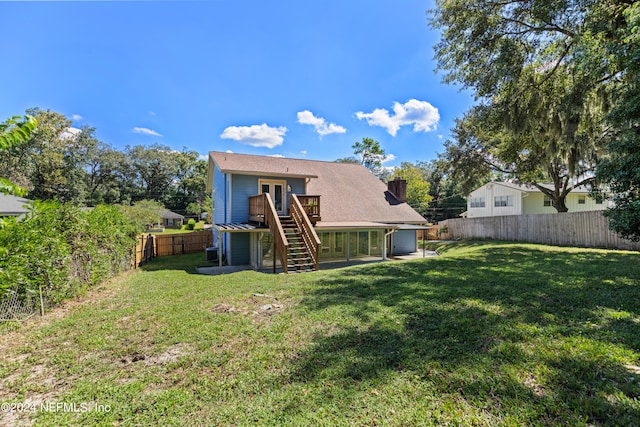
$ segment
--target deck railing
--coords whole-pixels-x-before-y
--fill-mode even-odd
[[[319,270],[319,253],[321,242],[311,223],[311,222],[303,206],[299,200],[300,196],[296,196],[295,194],[291,194],[290,199],[290,216],[295,222],[302,235],[303,240],[315,265],[315,269]]]
[[[321,220],[320,211],[320,195],[296,195],[302,207],[306,213],[310,221],[314,224]]]
[[[262,194],[249,197],[249,221],[252,221],[262,223],[266,223],[265,214],[265,198],[263,193]]]
[[[286,274],[288,271],[288,254],[289,244],[278,216],[277,212],[269,194],[265,193],[260,195],[263,199],[265,221],[270,230],[274,240],[274,246],[273,269],[275,274],[276,266],[276,259],[279,257],[283,270]]]

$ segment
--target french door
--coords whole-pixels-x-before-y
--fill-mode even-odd
[[[259,188],[260,194],[268,193],[270,197],[279,216],[280,215],[286,215],[286,198],[285,200],[286,192],[286,181],[265,180],[261,179],[259,181]]]

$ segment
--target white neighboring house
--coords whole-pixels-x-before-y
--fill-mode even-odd
[[[536,187],[528,185],[522,185],[506,182],[490,182],[471,192],[467,198],[467,208],[466,217],[471,218],[480,217],[514,215],[556,213],[556,209],[552,205],[551,200]],[[607,206],[604,202],[598,202],[589,196],[589,190],[584,187],[576,187],[567,196],[565,202],[569,212],[605,210]],[[541,184],[543,186],[553,190],[553,184]]]

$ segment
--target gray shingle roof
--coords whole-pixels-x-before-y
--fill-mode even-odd
[[[184,216],[174,212],[166,210],[167,211],[163,211],[160,216],[164,219],[184,219]]]
[[[300,177],[310,178],[307,187],[307,195],[320,195],[320,205],[322,221],[318,225],[329,222],[364,222],[401,223],[425,223],[425,219],[406,203],[400,203],[387,189],[387,185],[374,176],[370,171],[361,165],[311,160],[295,159],[217,152],[211,152],[210,157],[218,166],[222,172],[257,175]]]
[[[532,185],[526,184],[519,184],[508,182],[492,182],[492,183],[515,189],[521,191],[529,193],[537,193],[542,192],[538,188]],[[584,186],[580,186],[573,189],[572,193],[588,194],[590,190]],[[551,183],[540,183],[541,186],[552,190],[554,189],[554,185]]]

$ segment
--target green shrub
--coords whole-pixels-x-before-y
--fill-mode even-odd
[[[195,219],[191,218],[193,219],[189,219],[188,223],[186,228],[189,230],[194,230],[196,223]]]
[[[7,249],[0,254],[0,299],[10,293],[25,297],[41,292],[51,304],[76,295],[81,290],[105,280],[128,268],[135,234],[133,227],[115,207],[99,206],[86,212],[73,205],[56,202],[35,202],[32,211],[22,220],[9,219],[0,231],[0,246]]]

